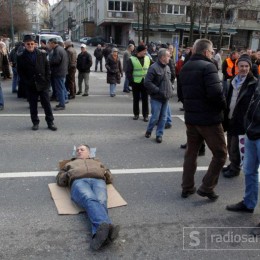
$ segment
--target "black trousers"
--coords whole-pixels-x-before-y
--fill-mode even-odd
[[[133,114],[135,115],[139,115],[140,112],[139,107],[139,103],[141,97],[142,103],[142,111],[143,117],[148,117],[149,113],[148,99],[148,95],[146,90],[144,87],[143,83],[132,83],[131,86],[132,84],[133,102]]]
[[[45,119],[48,125],[52,124],[54,120],[54,119],[51,106],[50,103],[49,92],[50,91],[46,90],[41,91],[31,90],[32,89],[28,90],[28,100],[30,107],[31,120],[33,124],[39,124],[40,121],[38,115],[38,99],[40,96],[40,101],[45,113]]]

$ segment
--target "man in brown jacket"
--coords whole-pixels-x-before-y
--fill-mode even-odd
[[[98,160],[90,157],[90,148],[86,145],[81,145],[77,147],[76,154],[76,158],[65,164],[65,165],[58,174],[56,178],[59,186],[71,186],[71,197],[73,201],[81,207],[84,208],[90,220],[92,228],[92,239],[90,245],[91,249],[98,250],[103,245],[116,239],[118,235],[120,227],[112,225],[112,223],[108,215],[107,202],[107,192],[106,183],[111,183],[111,172]]]

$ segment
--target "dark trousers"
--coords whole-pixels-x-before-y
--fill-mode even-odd
[[[240,164],[241,162],[239,147],[239,137],[237,136],[231,135],[228,131],[227,134],[227,147],[229,156],[230,164],[230,170],[231,170],[236,172],[241,170]]]
[[[183,171],[182,186],[183,191],[188,191],[192,190],[195,185],[194,180],[194,176],[196,171],[197,165],[197,160],[199,148],[200,148],[203,141],[204,140],[211,151],[213,156],[207,171],[203,178],[202,183],[199,189],[204,192],[212,192],[217,184],[220,172],[224,166],[227,156],[227,149],[225,141],[224,132],[222,125],[218,124],[209,126],[204,126],[190,125],[186,124],[187,142],[187,146],[184,159]]]
[[[139,115],[140,112],[139,107],[139,102],[141,97],[142,103],[142,111],[143,117],[148,117],[149,113],[148,99],[148,95],[145,88],[144,87],[143,83],[132,83],[133,102],[133,111],[134,115]]]
[[[45,119],[48,125],[53,123],[54,119],[50,103],[49,95],[49,91],[47,90],[42,91],[38,92],[38,91],[29,90],[28,93],[28,102],[29,100],[31,119],[33,124],[39,124],[40,121],[38,115],[38,99],[40,96],[40,101],[45,113]]]
[[[68,69],[68,74],[66,76],[66,83],[65,81],[66,88],[69,92],[70,93],[70,97],[75,97],[76,91],[76,84],[75,80],[76,68],[74,67],[72,67]]]
[[[102,60],[104,59],[99,60],[101,59],[96,59],[95,62],[95,71],[97,71],[98,63],[100,63],[100,71],[103,71],[102,66]]]

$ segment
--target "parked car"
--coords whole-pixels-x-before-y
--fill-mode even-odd
[[[82,43],[86,44],[89,39],[91,39],[91,37],[84,37],[80,39],[80,43]]]
[[[56,34],[37,34],[36,36],[36,40],[40,47],[40,42],[41,40],[45,40],[46,42],[47,44],[48,42],[51,38],[55,38],[58,40],[56,41],[63,42],[63,40],[61,36]]]
[[[101,37],[94,37],[90,39],[86,42],[87,45],[94,46],[98,46],[96,45],[101,44],[103,46],[106,42],[106,40]]]

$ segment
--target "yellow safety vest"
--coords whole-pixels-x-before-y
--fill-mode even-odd
[[[138,58],[134,56],[131,56],[130,58],[132,62],[133,66],[133,81],[136,83],[140,83],[147,73],[148,69],[150,65],[150,60],[148,56],[145,56],[144,59],[144,63],[143,68]]]

